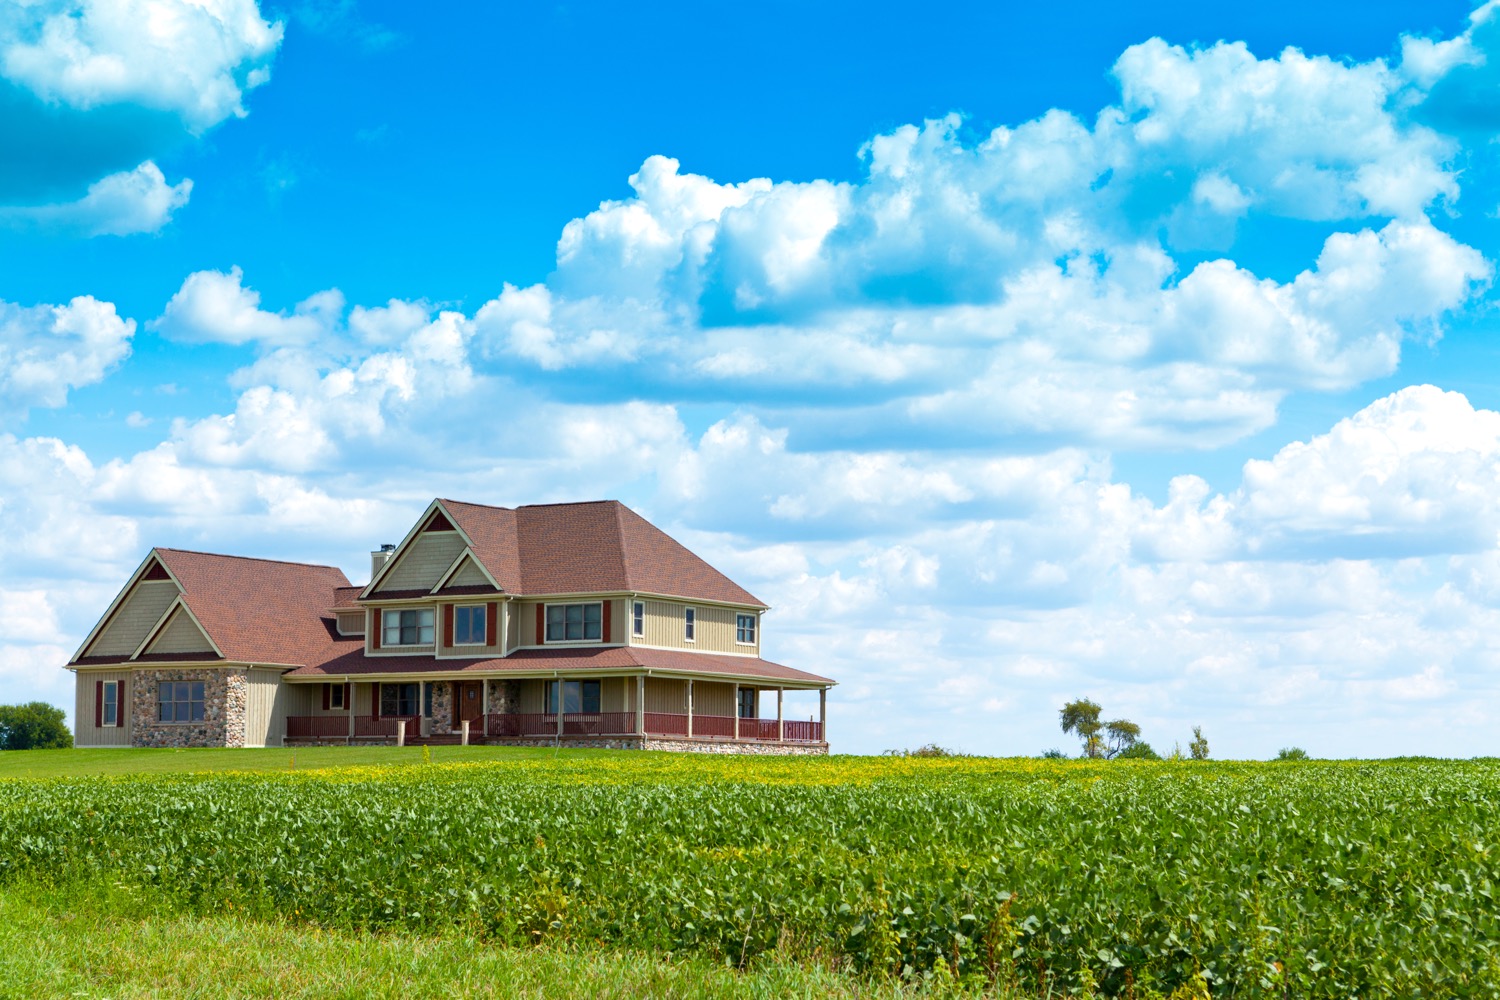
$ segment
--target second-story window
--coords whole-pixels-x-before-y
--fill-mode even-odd
[[[756,620],[754,615],[738,614],[736,618],[736,642],[742,644],[755,644]]]
[[[482,645],[486,643],[486,607],[482,605],[476,606],[461,606],[454,609],[454,631],[453,640],[455,644],[473,644]]]
[[[425,645],[434,643],[434,610],[428,609],[385,610],[382,615],[383,629],[382,643],[387,646],[408,645]]]
[[[644,602],[633,602],[632,607],[632,634],[637,637],[644,637]]]
[[[696,613],[695,608],[688,607],[684,609],[684,639],[689,642],[695,642],[695,633]]]
[[[546,642],[598,640],[602,637],[602,603],[583,604],[548,605],[546,615]]]

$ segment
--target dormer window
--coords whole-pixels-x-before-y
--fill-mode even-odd
[[[602,603],[548,605],[546,611],[546,642],[600,640],[602,636]]]
[[[429,645],[434,643],[435,633],[433,608],[424,609],[384,610],[382,614],[383,631],[381,643],[385,646],[418,645]]]

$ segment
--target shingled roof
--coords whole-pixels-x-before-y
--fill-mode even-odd
[[[473,553],[504,591],[520,596],[580,593],[637,592],[764,608],[764,603],[626,506],[614,500],[523,506],[511,509],[444,499],[437,502],[471,541]]]

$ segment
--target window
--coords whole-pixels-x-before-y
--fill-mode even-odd
[[[406,645],[425,645],[434,643],[434,610],[429,609],[387,610],[383,611],[383,645],[389,646]]]
[[[584,604],[548,605],[546,613],[546,642],[600,640],[602,633],[602,603]]]
[[[758,690],[753,688],[740,688],[739,693],[738,715],[742,719],[755,719],[758,715]]]
[[[755,644],[756,638],[756,616],[748,614],[738,614],[736,618],[736,642],[742,644]]]
[[[346,708],[345,697],[345,684],[326,684],[328,690],[327,707],[331,710],[342,710]]]
[[[423,716],[426,718],[431,718],[433,713],[433,684],[425,681],[422,685],[423,707]]]
[[[456,607],[454,613],[454,630],[453,641],[455,645],[464,644],[486,645],[486,629],[487,607],[483,605]]]
[[[119,681],[105,681],[102,685],[100,721],[101,727],[116,727],[120,726],[119,717]]]
[[[202,721],[205,717],[205,682],[170,682],[164,681],[159,684],[159,721],[170,723],[181,723]]]
[[[685,626],[684,637],[687,642],[695,642],[695,624],[696,614],[694,608],[689,607],[684,609],[684,622]]]
[[[632,609],[632,634],[637,637],[644,637],[644,602],[633,602]]]
[[[596,680],[553,682],[547,683],[546,710],[547,715],[557,712],[559,683],[561,685],[562,709],[564,714],[597,714],[600,710],[600,700],[601,682]]]
[[[386,683],[380,685],[380,716],[411,717],[417,715],[418,697],[418,683]]]

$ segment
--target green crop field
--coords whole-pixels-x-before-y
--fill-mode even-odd
[[[811,969],[884,990],[904,983],[1000,996],[1499,997],[1500,764],[1492,761],[1268,764],[926,760],[887,758],[750,759],[658,754],[547,753],[384,767],[0,780],[0,891],[10,900],[108,887],[109,904],[165,921],[212,918],[310,933],[540,948],[541,955],[618,952],[763,974],[765,969]]]

